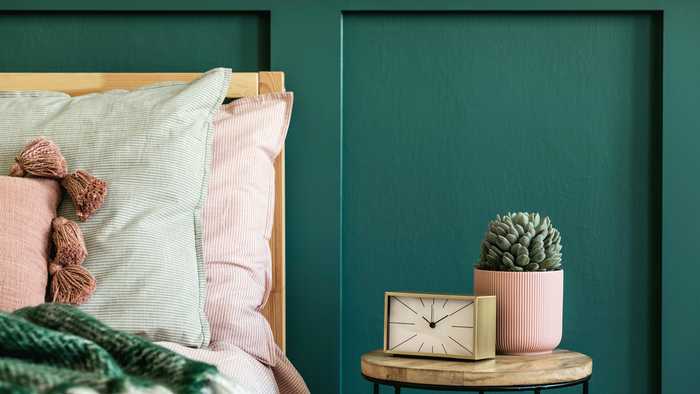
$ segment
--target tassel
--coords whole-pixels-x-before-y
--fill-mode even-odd
[[[96,210],[100,208],[106,195],[107,189],[106,183],[102,180],[94,177],[85,171],[79,170],[65,178],[60,182],[70,195],[75,207],[78,218],[82,221],[87,220]]]
[[[62,266],[53,262],[49,264],[49,273],[51,276],[50,286],[52,302],[59,303],[78,305],[87,301],[95,290],[96,282],[94,278],[87,269],[80,265],[76,265]]]
[[[56,251],[54,259],[49,264],[49,272],[51,276],[50,287],[52,302],[71,304],[81,304],[88,300],[96,286],[96,281],[89,271],[80,265],[86,257],[87,253],[82,232],[77,224],[63,217],[55,217],[52,222],[52,237]]]
[[[53,227],[52,237],[56,252],[53,263],[64,266],[75,265],[80,265],[87,256],[87,252],[82,232],[79,226],[74,222],[62,217],[55,217],[52,222],[52,229]]]
[[[33,176],[59,179],[65,177],[67,173],[67,167],[66,162],[58,146],[46,138],[41,137],[31,141],[15,159],[15,161],[10,170],[10,176],[21,177],[28,174]]]

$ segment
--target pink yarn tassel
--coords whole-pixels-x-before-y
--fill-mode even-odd
[[[93,276],[83,266],[77,265],[62,266],[53,262],[49,266],[49,272],[51,276],[50,287],[52,302],[78,305],[87,301],[95,290],[96,282]]]
[[[87,220],[96,210],[100,208],[104,201],[107,191],[107,186],[104,181],[91,175],[85,171],[81,170],[77,170],[76,172],[64,178],[61,182],[62,186],[66,189],[74,203],[78,218],[82,221]]]
[[[62,217],[55,217],[52,222],[53,231],[52,236],[56,252],[53,263],[64,266],[73,265],[81,265],[87,255],[87,252],[82,232],[79,226],[74,222]]]
[[[10,176],[21,177],[27,175],[57,179],[65,177],[67,173],[67,167],[66,162],[58,146],[46,138],[40,137],[30,142],[23,150],[20,154],[16,156],[15,161],[10,170]]]
[[[96,281],[89,271],[80,265],[87,255],[82,232],[77,224],[63,217],[56,217],[52,223],[53,231],[52,236],[56,252],[54,258],[49,265],[49,272],[51,276],[50,287],[52,302],[72,304],[81,304],[88,300],[96,286]]]

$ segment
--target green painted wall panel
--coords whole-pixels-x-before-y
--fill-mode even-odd
[[[565,314],[563,347],[584,351],[595,358],[594,386],[606,393],[656,393],[659,381],[659,270],[660,102],[658,22],[651,14],[499,13],[346,13],[343,36],[343,112],[343,385],[346,393],[356,393],[370,388],[359,375],[358,357],[364,350],[381,347],[383,290],[471,293],[473,264],[488,220],[497,213],[512,210],[536,210],[550,215],[563,234],[565,271]]]
[[[698,392],[698,355],[700,351],[700,300],[698,296],[700,267],[697,263],[698,232],[690,224],[700,221],[700,213],[697,208],[700,197],[700,182],[696,179],[700,171],[700,51],[696,51],[700,37],[700,2],[681,0],[673,2],[673,6],[664,12],[664,51],[663,180],[663,227],[662,316],[662,385],[664,394],[681,394]]]
[[[79,12],[41,13],[8,12],[0,14],[0,42],[3,46],[5,55],[0,60],[0,71],[171,71],[203,70],[217,66],[228,66],[241,71],[265,70],[269,68],[269,18],[267,13],[203,12],[140,12],[136,13],[124,12],[113,13]]]

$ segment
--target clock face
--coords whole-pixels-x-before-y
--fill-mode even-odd
[[[419,353],[442,355],[473,356],[474,305],[473,300],[467,300],[439,298],[431,298],[427,296],[389,296],[389,302],[387,349],[396,352]]]

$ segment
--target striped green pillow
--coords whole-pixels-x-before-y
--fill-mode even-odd
[[[35,136],[46,136],[59,144],[71,170],[84,169],[108,182],[108,195],[102,208],[81,225],[89,255],[84,264],[97,280],[96,292],[82,308],[114,328],[146,336],[150,339],[175,342],[190,346],[205,346],[209,340],[209,330],[204,311],[204,302],[206,278],[203,270],[201,210],[206,197],[213,131],[211,119],[225,97],[231,70],[216,68],[190,84],[160,84],[129,91],[115,91],[76,97],[54,92],[0,92],[0,171],[8,171],[15,155]],[[64,199],[59,214],[78,221],[69,199]]]

